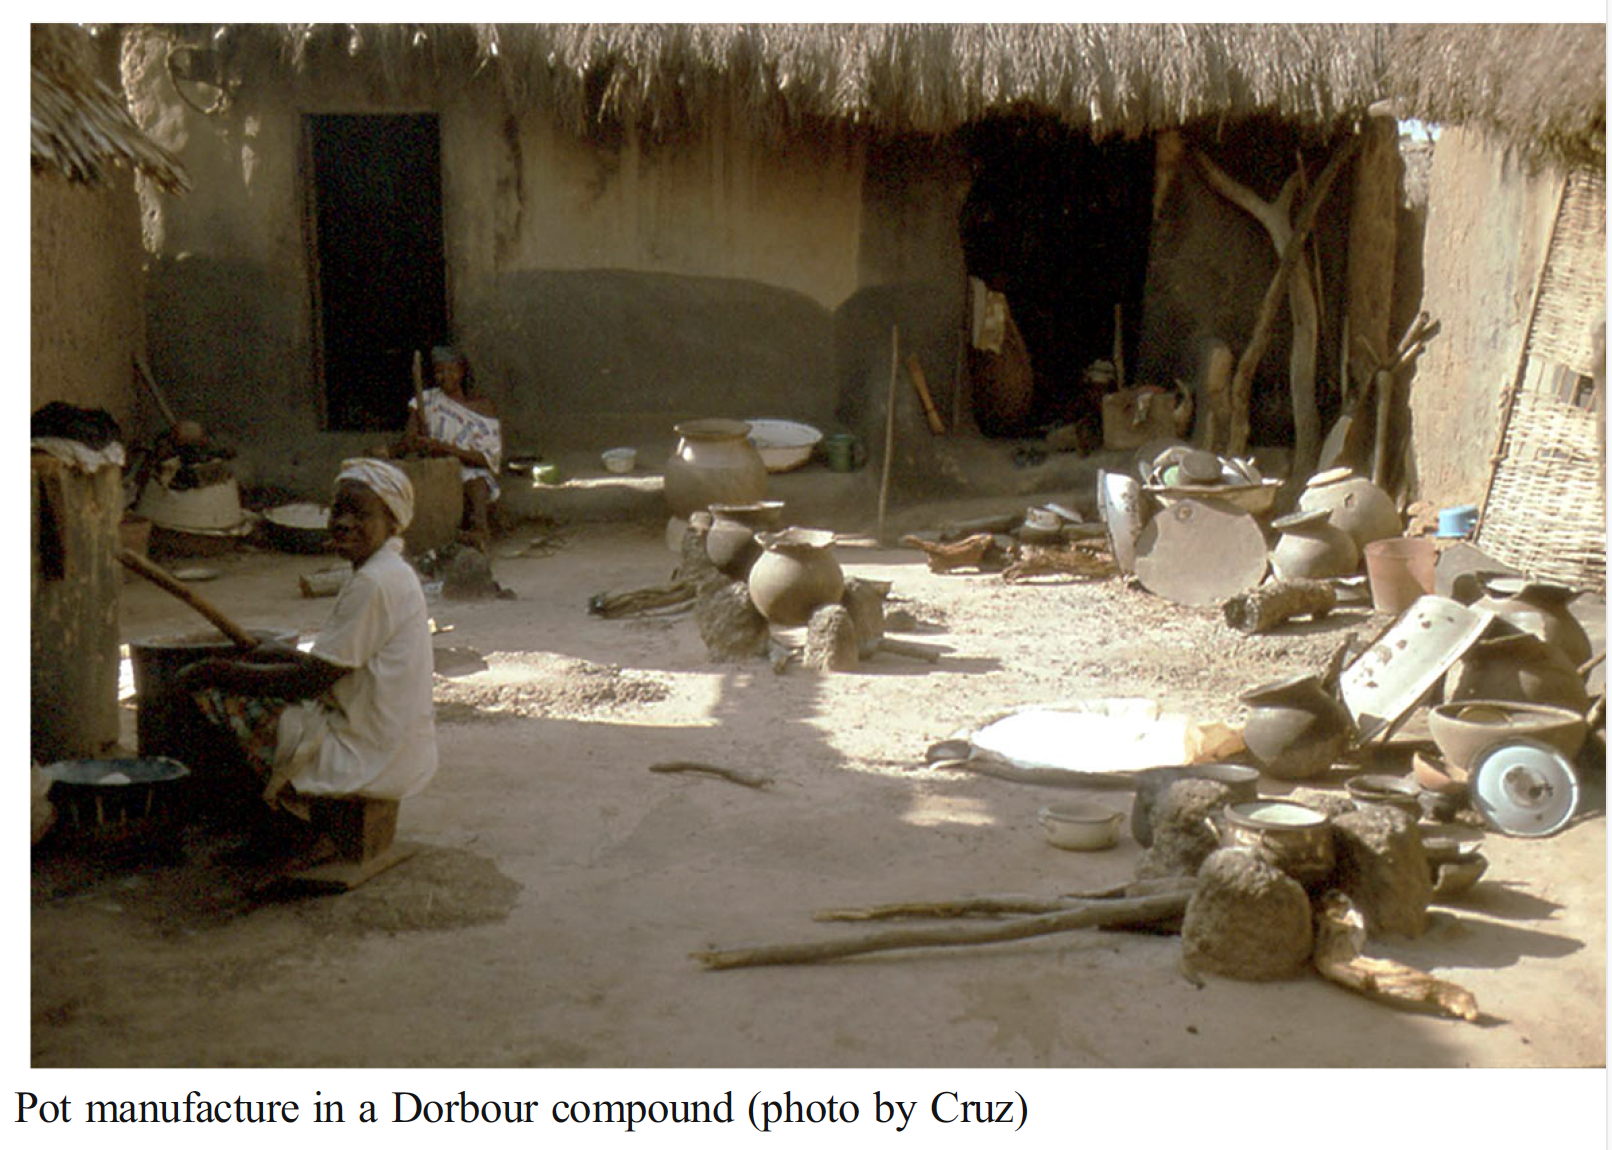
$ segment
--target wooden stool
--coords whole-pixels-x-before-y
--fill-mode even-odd
[[[393,800],[358,797],[309,797],[311,823],[336,845],[335,859],[284,876],[295,882],[350,890],[418,851],[418,844],[394,842],[400,804]]]

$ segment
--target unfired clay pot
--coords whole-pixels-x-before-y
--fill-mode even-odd
[[[1328,512],[1319,509],[1309,512],[1301,512],[1276,519],[1271,525],[1281,533],[1271,555],[1271,564],[1280,578],[1289,579],[1299,578],[1318,579],[1352,575],[1358,570],[1360,555],[1353,538],[1347,531],[1330,521]]]
[[[1297,504],[1298,511],[1328,510],[1332,523],[1350,534],[1358,550],[1379,539],[1401,535],[1403,524],[1392,498],[1369,480],[1355,475],[1347,469],[1339,468],[1316,475],[1309,481]]]
[[[792,527],[779,532],[759,534],[757,539],[765,550],[751,568],[748,579],[750,595],[757,609],[769,622],[785,626],[805,624],[816,607],[840,601],[844,585],[843,573],[832,549],[833,532]]]
[[[1506,578],[1490,578],[1483,581],[1485,593],[1474,606],[1492,611],[1514,626],[1558,647],[1576,667],[1588,660],[1593,650],[1586,631],[1568,609],[1568,604],[1579,594],[1574,588],[1563,585]]]
[[[756,532],[779,527],[783,505],[782,501],[761,501],[747,504],[713,504],[710,508],[712,523],[706,538],[707,555],[718,569],[731,578],[744,579],[763,549],[755,537]]]
[[[665,467],[665,495],[672,515],[684,518],[715,503],[738,504],[758,502],[766,496],[767,474],[764,462],[748,436],[749,424],[737,419],[701,419],[682,422],[673,427],[680,439]]]
[[[1324,689],[1318,676],[1302,675],[1253,689],[1241,697],[1251,707],[1243,732],[1245,743],[1264,773],[1274,778],[1291,780],[1307,778],[1325,772],[1347,745],[1352,722],[1344,705]]]
[[[1451,703],[1476,699],[1511,700],[1565,707],[1584,715],[1589,706],[1589,696],[1575,664],[1557,647],[1531,634],[1508,627],[1504,622],[1491,622],[1489,636],[1472,645],[1444,677],[1444,699]]]

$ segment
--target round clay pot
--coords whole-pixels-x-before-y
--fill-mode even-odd
[[[1568,605],[1579,593],[1576,589],[1563,585],[1499,577],[1483,579],[1484,594],[1474,606],[1491,611],[1519,629],[1530,633],[1559,648],[1576,667],[1588,660],[1592,651],[1591,643],[1584,628],[1568,609]]]
[[[712,523],[706,538],[707,555],[718,569],[731,578],[746,579],[752,565],[762,552],[761,544],[755,538],[756,532],[779,526],[783,505],[782,501],[763,501],[743,504],[713,504],[710,508]]]
[[[695,511],[707,509],[712,503],[741,504],[762,501],[767,491],[767,472],[763,460],[748,436],[749,426],[745,421],[725,419],[702,419],[682,422],[673,427],[680,439],[665,467],[665,495],[672,515],[685,518]]]
[[[1565,707],[1582,714],[1589,708],[1589,697],[1576,665],[1558,647],[1502,621],[1491,623],[1490,637],[1474,643],[1444,677],[1444,701],[1457,702],[1480,699],[1518,701]]]
[[[1392,498],[1369,480],[1355,475],[1346,468],[1337,468],[1312,477],[1298,500],[1298,511],[1327,510],[1332,523],[1347,532],[1360,550],[1368,543],[1403,533],[1403,524]]]
[[[1318,579],[1353,575],[1358,568],[1360,557],[1358,548],[1349,532],[1331,522],[1329,512],[1319,509],[1281,517],[1273,521],[1272,526],[1280,532],[1280,537],[1271,554],[1271,563],[1279,578],[1291,579],[1296,578]]]
[[[779,532],[759,534],[756,538],[764,550],[749,571],[748,584],[751,598],[757,609],[769,622],[785,626],[805,624],[816,607],[840,601],[844,585],[843,573],[832,550],[833,532],[792,527]]]
[[[1570,760],[1578,754],[1587,737],[1587,724],[1580,712],[1567,708],[1514,701],[1476,700],[1448,703],[1433,707],[1428,716],[1428,725],[1434,741],[1450,766],[1464,770],[1470,767],[1484,751],[1496,743],[1521,737],[1538,739],[1557,749]]]
[[[1245,743],[1264,773],[1274,778],[1291,780],[1308,778],[1326,771],[1348,744],[1352,722],[1344,705],[1325,690],[1315,675],[1303,675],[1253,689],[1241,697],[1250,707],[1243,733]]]

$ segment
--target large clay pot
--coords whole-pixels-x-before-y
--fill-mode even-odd
[[[1474,643],[1444,677],[1444,695],[1447,703],[1478,699],[1517,701],[1567,707],[1582,715],[1589,707],[1588,693],[1574,663],[1557,646],[1499,620],[1490,625],[1489,637]]]
[[[764,462],[748,436],[749,426],[745,421],[725,419],[702,419],[682,422],[673,427],[680,439],[665,467],[665,495],[673,516],[684,518],[715,503],[742,504],[760,501],[766,496],[767,474]]]
[[[1491,611],[1519,629],[1528,632],[1560,649],[1577,668],[1590,658],[1592,647],[1586,631],[1568,609],[1568,605],[1579,593],[1576,589],[1563,585],[1501,577],[1483,579],[1484,594],[1474,606]]]
[[[731,578],[746,579],[752,565],[762,552],[761,544],[756,540],[756,533],[780,526],[783,505],[782,501],[762,501],[745,504],[714,504],[710,506],[712,522],[706,537],[707,555],[718,569]]]
[[[844,585],[843,573],[832,550],[833,532],[792,527],[779,532],[761,534],[756,537],[764,549],[750,570],[748,584],[751,598],[757,609],[771,623],[787,626],[805,624],[816,607],[840,601]]]
[[[1347,576],[1355,573],[1359,565],[1359,550],[1352,536],[1344,529],[1331,522],[1328,511],[1318,509],[1280,517],[1271,525],[1281,533],[1271,555],[1271,564],[1279,578],[1288,579],[1304,578],[1317,579]]]
[[[1355,475],[1346,468],[1337,468],[1316,475],[1310,479],[1297,504],[1298,511],[1327,510],[1332,523],[1350,534],[1358,551],[1375,540],[1403,534],[1403,523],[1392,498],[1369,480]]]
[[[1262,686],[1244,694],[1241,699],[1251,707],[1243,731],[1244,741],[1265,774],[1278,779],[1304,779],[1325,772],[1346,747],[1353,723],[1343,704],[1324,689],[1318,676],[1303,675]]]

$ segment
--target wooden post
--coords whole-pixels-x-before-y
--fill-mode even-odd
[[[899,370],[899,338],[897,325],[892,325],[890,362],[891,366],[887,402],[884,454],[877,508],[877,521],[876,536],[882,545],[886,542],[885,529],[888,494],[891,475],[894,440],[895,411]]]

